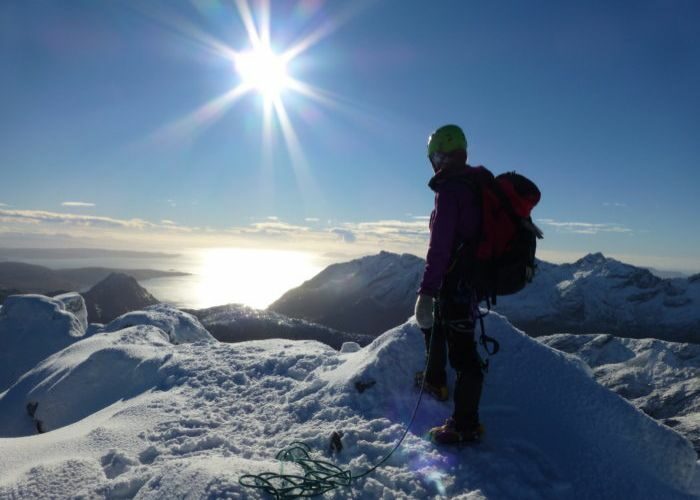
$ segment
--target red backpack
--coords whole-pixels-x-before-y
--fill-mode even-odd
[[[543,237],[542,233],[532,221],[530,214],[535,205],[539,202],[541,194],[537,186],[527,178],[514,172],[508,172],[495,177],[486,167],[473,167],[470,171],[470,182],[474,187],[482,206],[482,217],[480,235],[477,241],[463,244],[457,249],[449,274],[458,277],[475,290],[479,300],[488,300],[495,305],[497,296],[513,294],[524,288],[533,278],[536,266],[535,262],[536,240]]]

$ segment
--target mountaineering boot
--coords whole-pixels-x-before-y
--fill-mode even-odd
[[[459,430],[454,419],[451,416],[442,426],[438,426],[430,429],[429,434],[432,441],[438,444],[463,444],[478,443],[484,433],[484,427],[480,424],[476,424]]]
[[[447,385],[434,385],[427,381],[427,379],[424,383],[424,371],[420,371],[415,373],[415,385],[419,390],[423,386],[423,391],[433,397],[439,401],[447,401],[449,398],[449,391]]]

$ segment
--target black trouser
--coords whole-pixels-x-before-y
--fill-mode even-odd
[[[425,377],[426,381],[434,385],[446,385],[446,361],[448,357],[452,368],[456,371],[457,377],[454,392],[454,410],[453,417],[458,429],[470,429],[479,422],[478,409],[482,390],[483,378],[482,364],[476,348],[473,314],[470,307],[461,307],[451,302],[443,300],[437,303],[435,310],[435,319],[433,328],[423,330],[429,361]]]

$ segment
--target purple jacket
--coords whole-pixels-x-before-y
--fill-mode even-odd
[[[454,251],[461,243],[476,238],[480,229],[481,211],[477,198],[468,182],[470,165],[462,166],[439,171],[429,182],[429,186],[435,193],[435,206],[430,219],[430,239],[424,274],[418,292],[435,297],[439,294],[442,283],[450,265]]]

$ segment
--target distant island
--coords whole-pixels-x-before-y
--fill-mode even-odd
[[[114,272],[126,274],[137,280],[146,280],[154,278],[190,275],[190,273],[175,271],[167,271],[148,269],[120,269],[101,267],[87,267],[55,270],[47,267],[19,262],[0,262],[0,303],[9,295],[20,293],[37,293],[49,295],[67,291],[83,291],[93,286]]]

